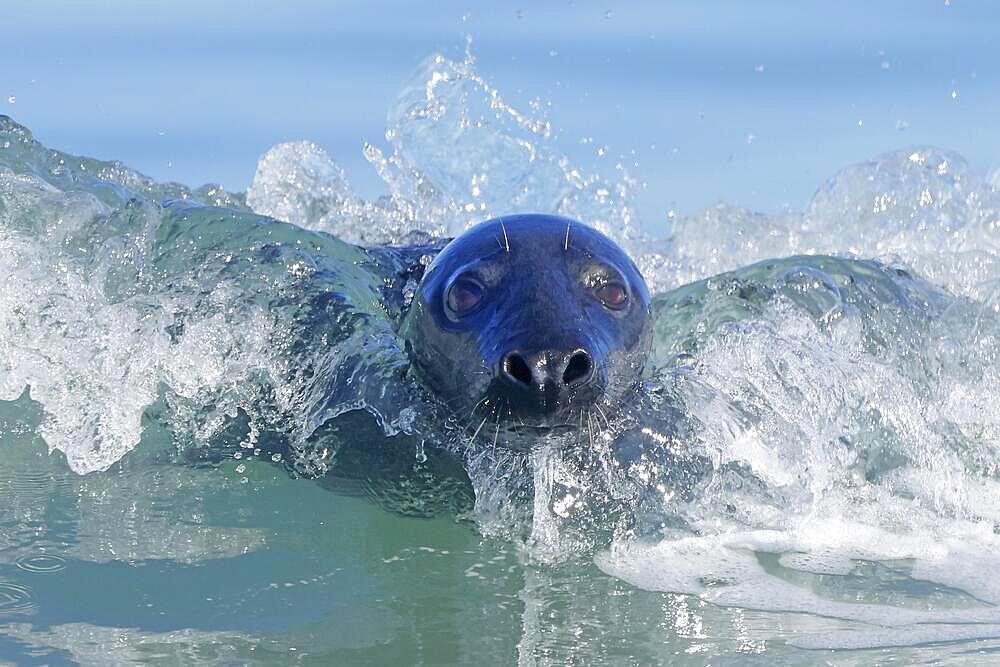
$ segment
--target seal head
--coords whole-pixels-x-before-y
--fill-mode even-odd
[[[516,429],[544,430],[576,426],[588,411],[610,412],[635,389],[648,354],[651,332],[648,289],[639,271],[626,253],[607,237],[580,222],[557,216],[532,214],[504,217],[484,222],[451,241],[430,264],[400,328],[416,374],[458,418],[480,427],[488,420]]]

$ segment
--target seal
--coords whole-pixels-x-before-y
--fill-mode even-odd
[[[650,298],[644,278],[627,254],[609,238],[583,223],[554,215],[526,214],[493,219],[480,224],[448,243],[428,266],[399,329],[416,376],[454,414],[481,429],[488,420],[507,430],[526,430],[534,434],[564,427],[575,428],[589,410],[610,414],[635,390],[649,353],[651,337]]]

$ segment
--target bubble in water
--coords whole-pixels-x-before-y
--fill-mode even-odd
[[[281,461],[282,457],[281,453],[276,453],[271,456],[271,461],[276,463]]]

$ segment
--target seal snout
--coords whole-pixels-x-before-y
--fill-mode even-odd
[[[501,372],[507,381],[532,389],[550,384],[571,389],[587,384],[593,378],[594,368],[592,356],[586,350],[578,349],[568,354],[558,352],[546,351],[532,355],[527,355],[515,352],[505,356],[501,365]]]
[[[504,355],[499,365],[499,374],[509,398],[520,399],[550,412],[565,404],[571,394],[591,383],[595,374],[595,364],[592,354],[584,349],[578,348],[568,352],[560,350],[544,350],[536,352],[515,351]]]

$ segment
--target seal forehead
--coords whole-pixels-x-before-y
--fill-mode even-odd
[[[428,267],[428,279],[439,272],[450,273],[469,263],[494,260],[512,263],[533,263],[537,266],[547,265],[564,256],[582,256],[613,265],[621,270],[626,278],[641,284],[641,288],[645,288],[641,275],[629,257],[612,241],[596,230],[579,222],[561,216],[532,214],[528,215],[506,216],[485,222],[469,230],[449,243]]]

